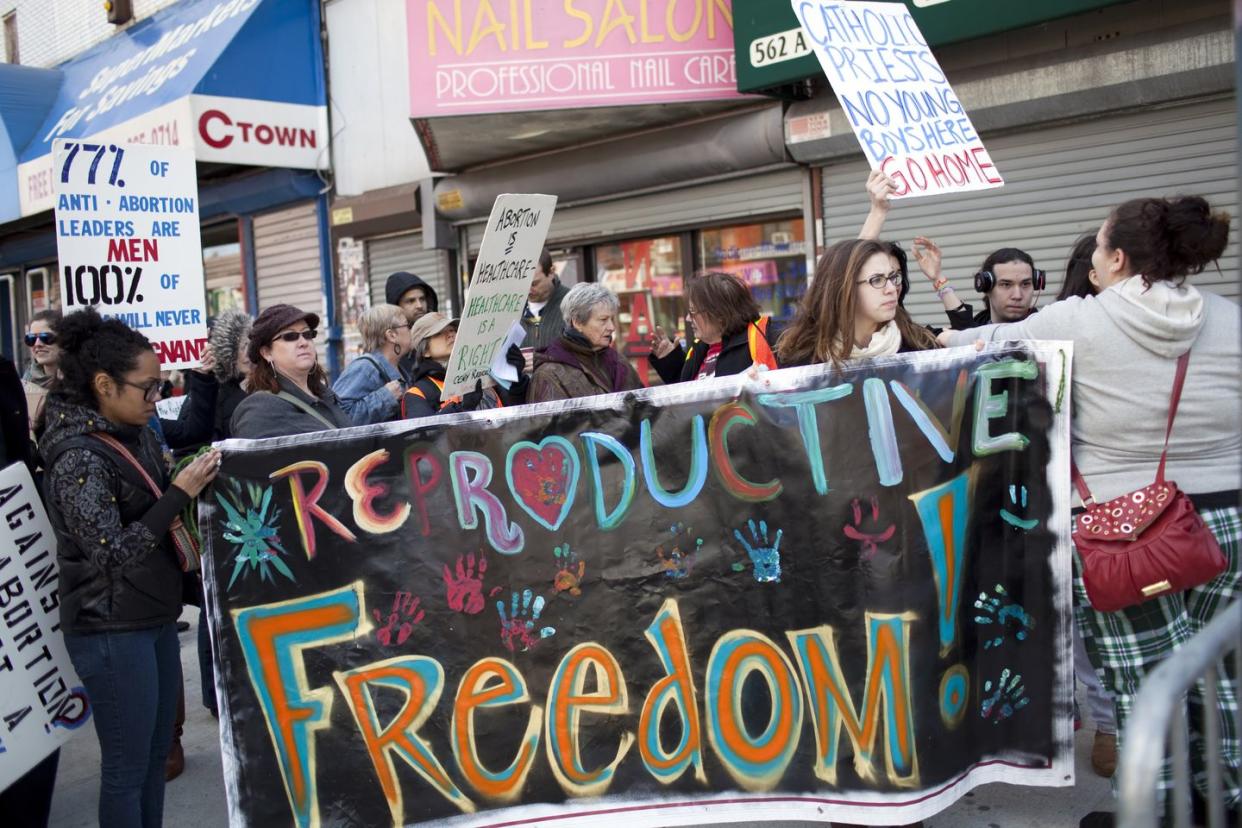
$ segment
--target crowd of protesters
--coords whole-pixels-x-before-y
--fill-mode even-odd
[[[180,667],[175,623],[181,612],[185,582],[177,563],[176,516],[213,480],[220,454],[204,446],[226,438],[258,439],[630,391],[645,381],[615,347],[619,298],[599,282],[562,286],[544,250],[521,319],[526,341],[503,355],[513,373],[461,395],[445,396],[445,374],[459,321],[443,314],[433,288],[412,272],[391,274],[384,299],[357,320],[362,350],[331,385],[315,348],[321,319],[286,303],[265,308],[254,318],[231,311],[214,320],[205,365],[186,376],[188,399],[175,420],[156,416],[162,381],[155,353],[142,335],[89,309],[63,317],[51,311],[35,315],[26,334],[31,366],[20,382],[10,361],[0,363],[5,462],[25,461],[39,474],[59,544],[62,625],[71,659],[91,696],[101,751],[100,822],[107,825],[160,825],[166,764],[175,745]],[[1242,447],[1238,390],[1239,307],[1186,281],[1223,255],[1229,221],[1200,198],[1138,199],[1112,209],[1098,230],[1073,244],[1060,296],[1036,311],[1047,277],[1027,252],[1005,245],[986,256],[971,281],[983,304],[977,313],[941,270],[941,248],[925,236],[912,239],[913,260],[943,303],[948,330],[917,324],[904,306],[912,281],[904,247],[882,237],[893,182],[877,171],[867,181],[872,207],[858,237],[827,247],[791,320],[781,329],[763,314],[746,286],[732,274],[707,272],[686,280],[686,341],[656,328],[650,339],[652,366],[664,383],[689,382],[788,366],[832,364],[992,340],[1073,340],[1073,461],[1101,501],[1140,488],[1153,478],[1164,441],[1168,396],[1178,358],[1190,352],[1189,375],[1168,456],[1169,471],[1191,498],[1228,557],[1228,570],[1205,585],[1116,613],[1092,608],[1075,563],[1076,665],[1096,728],[1091,764],[1098,774],[1111,776],[1131,705],[1144,675],[1238,597]],[[1224,679],[1220,703],[1224,724],[1227,807],[1239,805],[1236,679]],[[55,756],[22,781],[28,811],[45,807],[55,773]],[[217,715],[209,644],[199,620],[204,705]],[[168,459],[178,451],[196,456],[174,474]],[[1083,824],[1108,824],[1106,815],[1092,814]]]

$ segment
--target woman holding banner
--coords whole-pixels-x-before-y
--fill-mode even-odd
[[[232,433],[235,438],[254,439],[299,434],[348,427],[352,424],[348,415],[340,408],[336,396],[328,386],[326,374],[318,362],[314,341],[319,321],[317,315],[286,304],[280,304],[265,309],[255,320],[249,337],[248,356],[252,365],[248,381],[249,394],[238,406],[232,419]]]
[[[828,248],[819,260],[813,280],[802,300],[789,327],[777,342],[777,357],[782,367],[830,362],[838,366],[847,360],[871,358],[938,347],[935,338],[929,330],[915,323],[901,303],[909,289],[907,258],[901,246],[868,238],[840,241]]]
[[[182,608],[182,574],[171,533],[181,510],[211,482],[221,461],[218,452],[208,451],[193,461],[171,481],[154,432],[148,426],[160,388],[159,361],[146,338],[115,319],[103,320],[92,308],[66,316],[55,328],[62,351],[59,382],[48,398],[41,446],[46,464],[45,492],[49,517],[58,541],[61,626],[69,656],[89,695],[101,751],[100,825],[112,826],[159,826],[162,819],[166,759],[171,743],[181,677],[180,649],[175,624]]]
[[[495,388],[483,389],[480,382],[474,390],[461,396],[445,399],[442,394],[445,383],[446,365],[450,360],[456,340],[458,320],[450,319],[437,312],[430,312],[419,318],[412,326],[410,336],[414,357],[414,365],[409,388],[401,400],[401,417],[407,419],[517,405],[525,402],[528,379],[523,373],[524,357],[517,346],[511,346],[506,355],[507,362],[516,369],[519,379],[506,387],[498,380]]]
[[[1230,216],[1214,212],[1202,197],[1134,199],[1115,208],[1098,232],[1091,263],[1102,292],[1091,298],[1070,297],[1018,322],[940,334],[945,345],[965,345],[975,340],[1041,339],[1074,341],[1072,449],[1080,495],[1094,506],[1088,518],[1098,518],[1097,505],[1125,497],[1127,503],[1143,503],[1167,457],[1167,479],[1185,494],[1212,536],[1191,535],[1193,546],[1182,550],[1179,566],[1188,573],[1188,563],[1214,540],[1223,554],[1224,571],[1187,589],[1168,592],[1169,580],[1146,585],[1142,601],[1121,601],[1098,592],[1111,586],[1084,581],[1082,552],[1074,556],[1074,595],[1088,653],[1115,700],[1120,742],[1126,739],[1127,718],[1146,675],[1242,595],[1242,515],[1238,508],[1242,480],[1242,394],[1238,369],[1242,320],[1237,304],[1184,283],[1225,253]],[[1221,674],[1217,686],[1226,808],[1239,808],[1238,677]],[[1198,746],[1190,762],[1200,797],[1207,791],[1202,731],[1203,696],[1201,683],[1189,692],[1191,744]],[[1111,815],[1098,812],[1083,820],[1083,825],[1108,825]],[[1113,612],[1094,608],[1115,603],[1124,607]],[[1166,762],[1162,793],[1171,786]]]
[[[769,318],[762,316],[760,307],[744,284],[735,275],[719,272],[704,272],[687,281],[685,294],[688,308],[687,319],[693,326],[695,338],[688,354],[657,325],[652,341],[652,365],[666,384],[682,381],[740,374],[756,364],[768,369],[778,367],[769,342],[775,340],[769,327]]]
[[[528,399],[531,403],[578,398],[637,389],[643,387],[636,371],[612,346],[619,303],[617,296],[606,287],[598,283],[579,283],[569,290],[562,301],[561,309],[568,326],[564,334],[545,348],[536,352]]]

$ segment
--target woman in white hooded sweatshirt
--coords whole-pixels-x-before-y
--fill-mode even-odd
[[[943,345],[964,345],[976,340],[1073,340],[1073,459],[1099,504],[1153,483],[1161,455],[1177,359],[1189,350],[1188,373],[1169,444],[1166,476],[1186,492],[1216,537],[1229,562],[1225,572],[1205,584],[1113,613],[1096,611],[1088,602],[1076,557],[1074,585],[1078,622],[1085,629],[1091,658],[1116,702],[1121,744],[1125,742],[1126,720],[1144,676],[1239,597],[1239,566],[1242,523],[1238,508],[1242,477],[1242,412],[1239,367],[1242,354],[1239,305],[1184,282],[1223,254],[1228,238],[1228,215],[1213,212],[1202,197],[1136,199],[1116,207],[1098,232],[1092,262],[1102,290],[1097,296],[1062,300],[1019,322],[941,334]],[[1227,809],[1239,804],[1239,748],[1237,677],[1222,673],[1218,687]],[[1199,793],[1207,791],[1201,737],[1191,757]],[[1192,729],[1202,723],[1202,696],[1194,689],[1190,694]],[[1085,817],[1083,825],[1111,825],[1111,813]]]

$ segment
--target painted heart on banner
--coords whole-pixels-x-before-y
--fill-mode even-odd
[[[550,530],[557,530],[568,515],[575,497],[580,470],[579,458],[572,444],[561,436],[549,436],[537,443],[522,441],[515,443],[507,452],[506,475],[510,489],[520,507],[541,525]]]

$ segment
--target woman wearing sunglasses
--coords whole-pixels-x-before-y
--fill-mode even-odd
[[[848,360],[870,358],[939,347],[930,330],[914,322],[901,303],[909,287],[906,256],[897,244],[870,239],[853,239],[835,243],[820,257],[812,283],[800,303],[791,324],[777,342],[777,357],[782,367],[830,362],[838,366]]]
[[[248,381],[250,393],[238,406],[232,419],[232,437],[254,439],[298,434],[348,427],[353,424],[328,384],[326,374],[318,362],[314,343],[319,322],[317,315],[286,304],[268,307],[255,320],[249,337],[248,354],[252,366]]]
[[[23,341],[31,352],[31,362],[22,378],[27,402],[31,433],[43,409],[46,397],[56,376],[61,353],[53,328],[61,318],[60,310],[43,310],[33,315]]]
[[[90,697],[101,756],[98,822],[104,826],[161,824],[166,760],[172,739],[181,675],[180,651],[175,623],[182,610],[182,574],[170,533],[175,517],[213,480],[221,458],[212,450],[195,459],[171,481],[156,435],[148,426],[159,393],[159,361],[147,339],[117,319],[103,320],[92,308],[66,316],[55,328],[61,346],[60,379],[47,400],[41,450],[47,466],[44,488],[48,513],[58,541],[60,621],[68,654]]]

